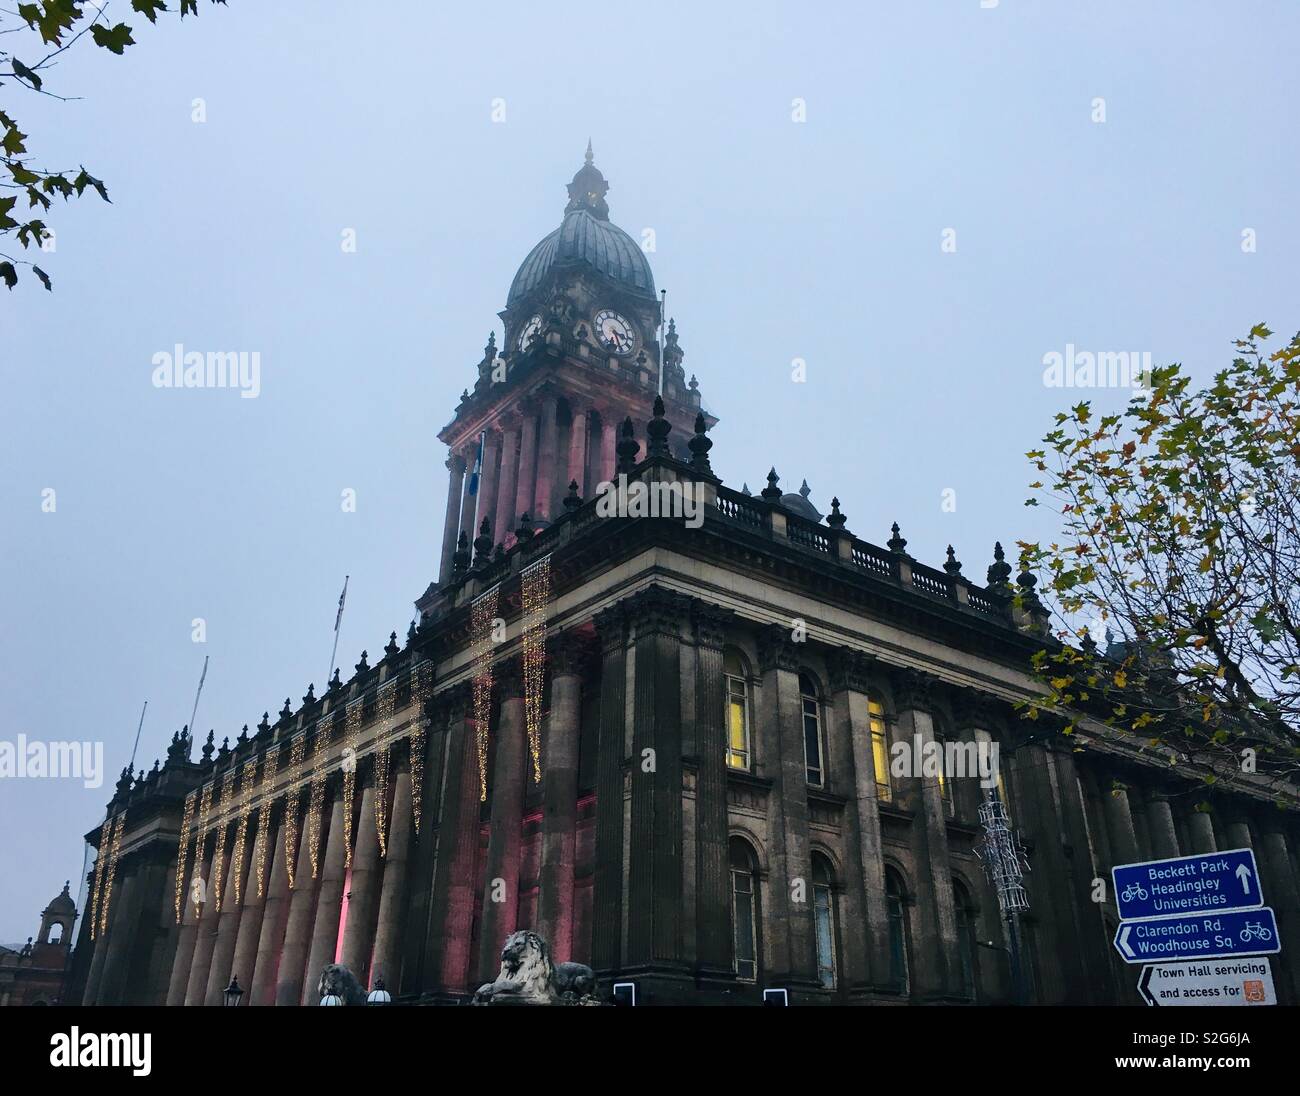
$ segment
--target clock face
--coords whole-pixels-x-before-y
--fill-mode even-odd
[[[526,350],[533,337],[542,329],[542,321],[540,316],[533,316],[527,323],[522,330],[518,339],[518,349],[522,351]]]
[[[595,331],[600,344],[607,349],[621,355],[630,353],[634,343],[634,334],[631,322],[612,310],[602,310],[594,318]]]

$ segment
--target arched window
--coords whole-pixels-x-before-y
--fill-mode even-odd
[[[743,838],[732,837],[729,843],[730,868],[732,889],[734,937],[734,967],[739,980],[756,982],[758,974],[758,910],[757,861],[752,849]]]
[[[52,944],[56,944],[61,942],[63,938],[64,927],[61,922],[55,922],[51,925],[48,937],[48,942]]]
[[[977,910],[968,890],[960,880],[954,879],[953,884],[959,963],[958,976],[959,994],[974,1001],[977,991]]]
[[[809,673],[799,673],[799,684],[807,784],[820,788],[824,783],[823,742],[818,687]]]
[[[907,995],[910,989],[910,976],[908,952],[907,898],[901,877],[893,868],[887,868],[885,875],[890,967],[890,984],[899,994]]]
[[[952,817],[954,813],[952,782],[948,779],[945,769],[948,752],[946,748],[946,740],[937,735],[934,739],[938,760],[936,773],[942,808],[945,817]]]
[[[880,802],[892,802],[893,797],[889,763],[890,759],[887,727],[883,705],[877,697],[871,696],[868,701],[868,708],[874,769],[878,798]]]
[[[818,976],[821,985],[829,990],[836,987],[836,921],[833,871],[825,856],[815,852],[812,858],[812,882]]]
[[[739,653],[729,647],[724,654],[724,669],[727,693],[727,710],[726,714],[728,738],[727,763],[730,768],[749,770],[752,766],[749,693],[748,678],[745,666]]]

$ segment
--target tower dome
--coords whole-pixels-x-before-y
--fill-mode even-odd
[[[505,306],[509,308],[543,285],[554,269],[585,265],[631,293],[652,300],[656,297],[653,275],[643,250],[631,236],[610,222],[605,198],[609,185],[592,161],[592,149],[589,141],[584,164],[568,185],[569,199],[561,225],[545,237],[529,252],[512,281]]]

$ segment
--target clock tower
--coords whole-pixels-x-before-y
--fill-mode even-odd
[[[438,583],[451,578],[453,556],[462,533],[472,543],[486,518],[493,543],[513,543],[514,531],[526,513],[534,529],[548,524],[558,513],[572,481],[583,499],[614,476],[616,434],[629,417],[645,455],[645,410],[661,386],[675,454],[689,460],[686,443],[703,408],[694,376],[687,382],[675,324],[670,320],[661,333],[662,307],[643,247],[609,220],[608,183],[595,164],[589,142],[584,163],[568,185],[562,223],[531,249],[512,280],[503,311],[504,345],[498,349],[494,332],[485,348],[473,389],[466,389],[451,421],[438,434],[449,447],[449,489]],[[473,475],[481,449],[483,462],[476,481]],[[717,421],[704,412],[709,428]]]

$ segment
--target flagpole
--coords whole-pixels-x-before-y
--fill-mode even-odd
[[[327,691],[333,676],[340,630],[341,620],[343,614],[348,583],[350,576],[345,575],[345,583],[339,601],[334,632],[334,638],[329,669],[327,673],[325,689]]]
[[[133,769],[136,757],[144,718],[148,703],[147,698],[143,707],[138,725],[130,763]]]
[[[661,294],[661,313],[659,325],[658,348],[659,352],[658,373],[658,395],[663,396],[664,363],[663,357],[664,351],[664,343],[663,332],[667,321],[666,304],[666,289],[662,289]]]
[[[208,664],[208,656],[205,655],[205,660],[192,711],[191,719],[189,725],[191,737],[196,734],[195,719],[198,703],[206,676]]]

